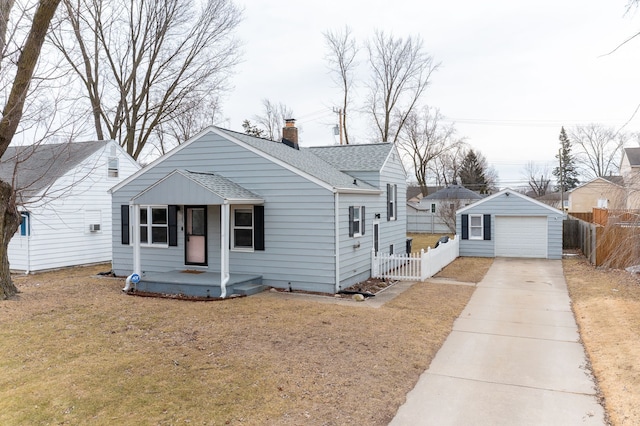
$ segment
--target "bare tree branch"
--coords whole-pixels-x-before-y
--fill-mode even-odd
[[[135,159],[152,149],[154,143],[160,143],[156,129],[176,120],[191,110],[218,99],[220,93],[226,89],[230,71],[239,60],[239,45],[232,35],[241,18],[241,11],[229,0],[206,0],[199,11],[196,3],[186,0],[165,0],[158,2],[139,0],[64,0],[68,22],[51,38],[71,68],[80,78],[94,118],[96,137],[116,139]],[[182,141],[180,132],[162,136],[161,151]]]
[[[378,133],[378,138],[385,142],[396,142],[407,120],[425,91],[429,83],[431,75],[440,65],[434,63],[433,58],[424,51],[422,39],[417,36],[404,39],[385,34],[383,31],[376,31],[372,40],[367,43],[367,47],[372,74],[371,81],[369,85],[369,99],[366,107],[372,117]]]
[[[343,31],[328,31],[324,33],[325,41],[329,51],[327,58],[334,74],[334,81],[342,89],[342,103],[341,107],[342,121],[342,125],[346,144],[349,144],[348,128],[347,121],[348,114],[347,113],[350,103],[350,96],[353,83],[353,74],[354,70],[357,65],[356,56],[359,50],[353,38],[351,28],[346,25]]]

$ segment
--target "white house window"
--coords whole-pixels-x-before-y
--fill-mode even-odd
[[[142,244],[167,246],[168,242],[168,215],[166,206],[140,206],[140,243]]]
[[[431,206],[431,213],[436,213],[436,203],[432,203]]]
[[[119,160],[116,156],[116,158],[109,158],[108,161],[108,177],[113,177],[117,178],[119,174]]]
[[[483,240],[483,215],[469,215],[469,239],[478,239]]]
[[[233,208],[232,215],[232,248],[240,250],[250,250],[254,248],[254,222],[253,207],[239,207]]]

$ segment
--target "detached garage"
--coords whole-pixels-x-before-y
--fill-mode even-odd
[[[506,189],[457,211],[456,216],[457,234],[461,236],[460,243],[460,256],[493,257],[521,257],[555,259],[562,259],[562,233],[563,215],[561,211],[510,189]]]

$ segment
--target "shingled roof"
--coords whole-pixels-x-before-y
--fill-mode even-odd
[[[21,201],[25,201],[39,194],[58,179],[78,165],[82,161],[106,145],[110,141],[92,141],[88,142],[82,142],[32,145],[28,146],[9,146],[0,160],[0,180],[12,183]]]
[[[307,174],[328,184],[337,189],[371,190],[379,191],[379,189],[348,174],[342,167],[347,167],[347,162],[337,161],[340,156],[337,152],[325,155],[317,155],[317,148],[308,148],[294,149],[282,143],[256,137],[222,128],[215,128],[219,131],[238,140]],[[372,148],[368,145],[344,145],[337,147],[345,158],[354,159],[357,155],[351,147],[363,147],[362,151],[367,150],[372,158],[362,162],[357,169],[351,168],[347,171],[364,170],[380,170],[384,162],[381,158],[384,151],[381,146]],[[384,144],[388,156],[392,144]],[[329,160],[335,159],[336,164]]]
[[[436,192],[425,197],[423,197],[423,200],[431,200],[454,199],[461,199],[465,200],[478,199],[482,199],[483,197],[477,193],[466,188],[460,185],[452,185],[436,191]]]
[[[336,167],[343,172],[356,171],[377,171],[381,170],[393,147],[393,144],[387,143],[377,143],[379,144],[345,145],[326,146],[305,148]]]
[[[637,148],[624,148],[625,153],[628,160],[631,166],[634,167],[640,166],[640,147],[635,147]]]

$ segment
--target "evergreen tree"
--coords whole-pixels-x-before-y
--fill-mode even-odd
[[[473,150],[469,150],[464,158],[459,171],[459,176],[461,184],[467,188],[482,194],[489,192],[489,183],[486,174],[486,166],[480,157]]]
[[[264,138],[266,135],[265,136],[265,131],[261,129],[256,125],[252,124],[248,119],[245,119],[242,124],[242,126],[245,132],[245,134],[253,136],[258,137]]]
[[[560,152],[554,157],[559,160],[560,164],[554,168],[552,173],[556,178],[558,183],[555,188],[556,191],[561,191],[565,192],[578,186],[579,182],[578,177],[578,172],[575,163],[575,156],[571,153],[572,145],[565,131],[564,127],[562,127],[559,137],[561,147]]]

